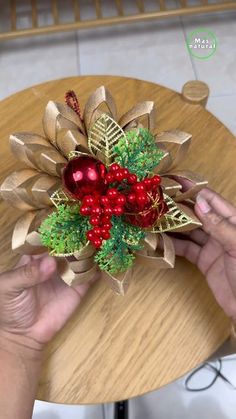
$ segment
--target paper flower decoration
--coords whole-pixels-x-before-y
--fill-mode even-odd
[[[135,263],[145,264],[151,268],[174,268],[175,254],[171,239],[166,233],[188,231],[201,225],[191,209],[192,198],[207,183],[191,172],[176,172],[175,169],[188,151],[191,139],[189,134],[178,131],[172,131],[161,133],[154,137],[152,133],[154,126],[154,103],[149,101],[137,104],[118,120],[115,102],[109,91],[103,85],[90,95],[82,114],[76,95],[71,91],[67,93],[65,105],[50,101],[46,107],[43,122],[45,137],[32,133],[17,133],[10,136],[10,145],[13,153],[27,168],[14,172],[7,177],[1,186],[1,195],[9,204],[24,212],[15,225],[12,240],[12,249],[23,254],[34,254],[48,251],[53,255],[58,257],[58,264],[62,279],[69,285],[78,282],[88,281],[95,270],[100,268],[112,289],[119,294],[124,294],[132,274],[132,268]],[[182,191],[182,186],[178,181],[180,177],[190,179],[193,186],[186,191]],[[140,123],[145,115],[147,124]],[[163,251],[158,248],[161,238]]]

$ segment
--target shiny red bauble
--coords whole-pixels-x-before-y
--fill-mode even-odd
[[[105,183],[106,172],[106,168],[102,162],[90,156],[79,156],[69,161],[65,168],[63,172],[63,183],[66,190],[71,196],[75,199],[81,200],[85,195],[97,194],[101,194],[105,192],[108,186]]]
[[[143,205],[142,209],[140,209],[140,200],[141,195],[137,195],[136,201],[134,202],[128,200],[128,202],[125,209],[126,213],[125,217],[127,222],[134,225],[144,228],[150,227],[154,225],[157,221],[159,219],[168,211],[168,207],[164,200],[163,194],[162,190],[160,186],[158,186],[155,191],[148,192],[149,197]],[[144,200],[144,196],[141,200],[145,201]]]

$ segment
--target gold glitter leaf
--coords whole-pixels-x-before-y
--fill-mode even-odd
[[[201,222],[197,218],[192,211],[185,207],[183,205],[179,206],[167,195],[164,194],[164,199],[167,204],[169,209],[167,213],[162,216],[152,228],[150,231],[153,233],[175,232],[191,231],[191,230],[201,226]],[[187,209],[185,213],[185,208]],[[189,215],[191,212],[191,216]]]
[[[69,204],[72,202],[76,202],[76,200],[67,195],[63,190],[64,189],[60,189],[62,188],[58,189],[52,194],[50,198],[54,206],[57,207],[62,204]]]
[[[125,134],[121,127],[107,114],[103,114],[99,117],[91,129],[88,134],[88,146],[90,151],[94,156],[102,161],[105,165],[109,165],[114,159],[115,154],[114,151],[114,146],[118,143],[121,138],[125,137]]]

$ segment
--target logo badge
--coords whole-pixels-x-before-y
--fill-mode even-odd
[[[202,28],[198,28],[192,32],[187,36],[187,47],[190,54],[195,58],[203,60],[206,60],[213,56],[216,51],[217,47],[217,40],[215,34],[207,29]]]

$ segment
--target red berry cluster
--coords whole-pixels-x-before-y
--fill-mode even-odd
[[[107,184],[111,184],[117,182],[119,183],[123,181],[123,180],[127,180],[127,182],[129,185],[133,184],[137,182],[137,176],[134,174],[130,173],[128,169],[127,168],[123,168],[117,163],[113,163],[110,167],[110,169],[108,173],[106,175],[105,180]]]
[[[91,196],[93,195],[88,195],[83,198],[81,207],[79,212],[83,215],[90,216],[89,222],[93,228],[87,232],[87,237],[92,243],[98,249],[102,244],[102,240],[106,240],[110,238],[110,230],[112,226],[111,222],[111,218],[113,215],[117,216],[121,216],[124,212],[124,206],[126,202],[126,197],[115,188],[111,188],[107,190],[106,195],[99,196],[99,195]]]
[[[150,178],[146,178],[142,181],[138,182],[131,186],[131,190],[127,196],[127,208],[137,206],[138,211],[142,211],[150,202],[150,195],[153,197],[157,189],[161,182],[161,177],[158,175],[154,175],[154,176]]]
[[[105,175],[105,183],[108,188],[105,195],[101,195],[97,194],[84,196],[80,209],[81,215],[90,216],[89,221],[92,227],[94,227],[87,232],[87,238],[96,248],[100,248],[103,240],[106,240],[110,238],[110,230],[112,226],[111,219],[112,216],[121,216],[126,211],[136,207],[139,211],[143,210],[150,201],[149,194],[156,190],[161,181],[160,176],[156,175],[151,178],[147,178],[140,182],[138,182],[137,175],[130,173],[128,169],[122,168],[119,164],[115,163],[110,166],[109,172]],[[124,189],[124,193],[120,192],[114,184],[120,184],[123,183]],[[109,188],[110,183],[114,185]],[[127,186],[129,187],[127,193]]]

